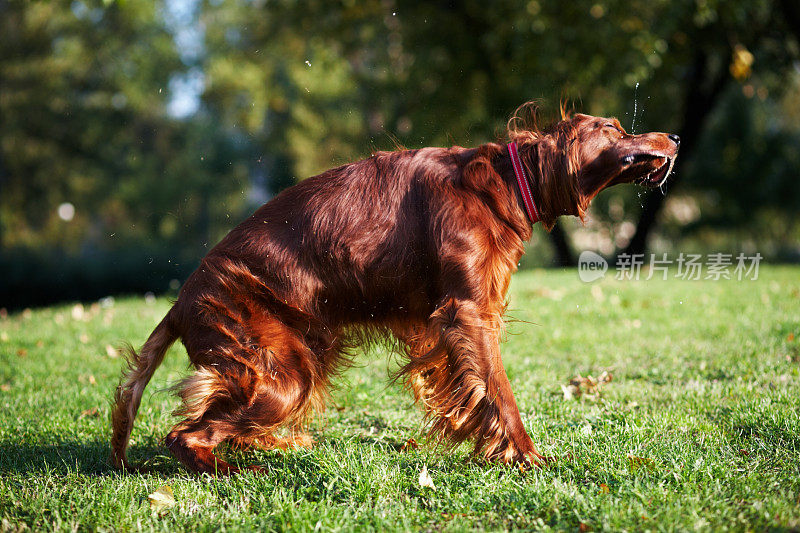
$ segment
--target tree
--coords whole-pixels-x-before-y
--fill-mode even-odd
[[[157,2],[95,2],[78,0],[46,2],[0,2],[0,184],[0,243],[7,248],[58,248],[76,252],[90,248],[125,249],[134,244],[154,248],[168,245],[174,250],[197,246],[219,235],[215,228],[209,227],[209,217],[227,222],[225,210],[239,212],[249,170],[245,156],[252,157],[248,147],[207,115],[178,119],[167,114],[170,80],[189,69],[180,59],[174,40],[161,15],[164,6]],[[74,205],[74,217],[67,222],[58,218],[57,207],[62,203]]]
[[[289,173],[301,178],[379,146],[472,143],[496,139],[510,111],[523,101],[544,96],[552,108],[559,99],[574,97],[581,109],[594,114],[628,116],[630,129],[679,132],[683,140],[674,185],[685,179],[699,139],[726,85],[752,77],[776,93],[799,48],[774,0],[684,3],[667,0],[623,2],[554,2],[499,0],[488,6],[475,0],[457,3],[386,1],[339,3],[289,1],[265,4],[257,14],[250,3],[231,0],[207,5],[204,12],[212,56],[207,97],[231,123],[246,124],[267,151],[280,154],[293,165]],[[665,198],[657,191],[646,196],[635,232],[625,250],[642,253]],[[551,235],[563,265],[572,261],[568,240],[559,227]],[[628,217],[638,202],[627,193],[614,193],[624,200]],[[602,221],[608,214],[595,211]]]

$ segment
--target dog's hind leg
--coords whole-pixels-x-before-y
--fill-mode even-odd
[[[184,407],[175,413],[187,417],[175,426],[165,439],[165,444],[177,459],[188,469],[195,472],[224,475],[236,473],[240,470],[213,454],[215,447],[235,434],[236,428],[231,422],[231,415],[235,413],[248,402],[248,396],[252,393],[247,378],[247,373],[230,366],[225,369],[224,373],[210,366],[200,368],[191,376],[179,384],[179,393],[184,402]]]
[[[167,447],[189,470],[214,474],[237,474],[238,469],[214,455],[214,448],[224,441],[230,441],[235,445],[288,446],[291,439],[278,439],[273,434],[276,429],[287,426],[293,430],[300,428],[308,410],[316,401],[319,381],[315,380],[313,368],[309,366],[308,353],[285,353],[263,371],[254,365],[228,362],[224,368],[203,366],[180,385],[180,394],[184,401],[184,408],[178,412],[187,418],[175,426],[165,440]],[[308,444],[311,438],[298,436],[294,444]]]

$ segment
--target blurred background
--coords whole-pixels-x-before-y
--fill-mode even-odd
[[[600,194],[585,225],[564,219],[550,235],[537,227],[522,267],[571,265],[581,250],[593,250],[609,258],[621,252],[756,252],[771,262],[800,262],[800,3],[795,0],[638,0],[626,1],[486,0],[410,2],[402,0],[207,0],[28,1],[0,0],[0,308],[11,309],[69,299],[93,299],[111,294],[174,290],[216,241],[263,202],[299,180],[383,148],[481,144],[498,139],[512,110],[527,100],[540,99],[545,117],[555,117],[562,99],[586,113],[617,116],[630,132],[667,131],[682,136],[681,156],[666,192],[620,186]]]

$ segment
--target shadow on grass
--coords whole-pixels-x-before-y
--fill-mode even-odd
[[[800,453],[800,434],[785,425],[782,420],[777,420],[771,416],[751,412],[743,413],[728,407],[718,407],[707,412],[707,417],[721,428],[729,442],[732,446],[746,450],[767,450],[773,454],[780,450],[790,453]]]
[[[90,476],[108,476],[124,474],[109,464],[110,445],[107,440],[61,440],[46,444],[34,444],[8,440],[0,442],[0,474],[80,474]],[[238,466],[259,465],[273,472],[302,470],[309,474],[318,474],[327,467],[320,462],[320,457],[312,451],[306,449],[285,451],[281,450],[239,450],[223,445],[219,450],[220,455]],[[438,449],[430,444],[411,442],[380,435],[359,435],[343,437],[331,437],[320,439],[316,445],[332,449],[334,454],[343,453],[354,446],[365,449],[374,447],[385,453],[398,454],[398,459],[406,466],[425,460],[412,453],[418,447],[429,450]],[[158,444],[142,443],[129,448],[129,459],[132,465],[143,468],[145,473],[157,475],[173,475],[187,472],[165,447]]]
[[[109,442],[105,441],[62,440],[47,444],[32,444],[9,441],[0,442],[0,473],[58,473],[62,474],[77,473],[96,476],[115,474],[119,472],[108,461],[110,450]],[[154,473],[171,473],[177,471],[177,464],[167,455],[165,450],[155,446],[137,446],[131,455],[131,463],[140,464],[145,460]]]

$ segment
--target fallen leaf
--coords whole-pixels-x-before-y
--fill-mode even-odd
[[[410,438],[400,447],[400,452],[404,452],[411,449],[419,449],[419,445],[414,438]]]
[[[94,407],[93,408],[87,409],[81,412],[81,418],[86,417],[95,417],[99,416],[100,412],[99,412],[98,408]]]
[[[610,491],[609,487],[605,483],[602,483],[599,485],[600,489],[600,493],[605,494],[609,493]]]
[[[602,386],[612,381],[613,377],[607,371],[603,371],[596,379],[590,375],[586,377],[579,375],[571,379],[568,385],[561,385],[562,393],[565,400],[571,400],[576,398],[585,397],[592,400],[596,400],[600,398]]]
[[[11,389],[11,385],[7,384],[4,384],[0,385],[0,390],[4,392],[9,392]]]
[[[111,345],[109,344],[110,345],[106,345],[106,353],[108,357],[113,358],[117,358],[118,356],[118,350]]]
[[[74,321],[75,320],[82,320],[84,316],[84,308],[82,304],[78,303],[79,304],[74,305],[71,311],[71,315]]]
[[[579,531],[583,533],[588,532],[592,530],[591,526],[587,524],[581,522],[579,525]]]
[[[419,476],[419,483],[421,487],[428,487],[435,491],[436,489],[432,479],[428,472],[426,464],[425,466],[424,464]]]
[[[174,497],[173,491],[169,485],[164,485],[148,496],[151,510],[157,513],[170,508],[174,507],[176,503]]]
[[[568,401],[575,398],[575,394],[579,390],[571,385],[568,386],[562,385],[561,386],[564,401]]]
[[[795,338],[795,337],[794,333],[789,333],[787,337],[787,341],[790,342],[792,342]]]
[[[23,358],[27,356],[27,349],[21,348],[17,350],[17,356]]]
[[[88,380],[91,385],[96,385],[96,380],[94,376],[93,375],[89,375]]]

